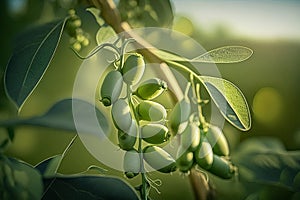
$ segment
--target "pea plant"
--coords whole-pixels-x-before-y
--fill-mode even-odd
[[[82,27],[82,22],[74,6],[66,11],[66,18],[40,25],[19,36],[18,43],[8,63],[5,75],[5,87],[7,95],[20,113],[24,103],[39,83],[52,60],[62,35],[67,34],[70,39],[70,49],[76,57],[86,60],[108,49],[115,58],[109,62],[108,70],[102,74],[99,90],[95,96],[97,103],[75,98],[66,99],[55,103],[44,115],[25,118],[18,117],[0,122],[0,126],[7,130],[7,137],[1,141],[0,168],[0,199],[148,199],[152,199],[148,192],[157,184],[147,175],[153,171],[170,174],[178,171],[185,176],[193,176],[192,170],[204,175],[210,173],[222,179],[230,179],[238,175],[238,168],[231,160],[228,143],[221,127],[209,121],[202,109],[213,102],[226,120],[239,130],[246,131],[251,128],[251,118],[246,100],[239,88],[229,81],[218,77],[201,75],[193,66],[194,63],[236,63],[248,59],[252,54],[252,50],[242,46],[226,46],[211,50],[192,59],[156,48],[148,48],[143,39],[130,33],[131,27],[154,26],[165,27],[173,21],[172,7],[169,1],[126,1],[120,0],[117,9],[112,1],[95,0],[83,11],[92,14],[100,27],[96,35],[97,45],[88,55],[82,55],[81,50],[91,45],[89,35]],[[57,172],[61,162],[76,138],[77,134],[62,154],[48,158],[34,166],[17,159],[7,156],[3,153],[8,144],[13,141],[15,127],[23,125],[41,126],[72,131],[78,131],[71,108],[95,112],[99,119],[100,126],[106,132],[105,123],[111,123],[112,133],[117,140],[116,146],[124,153],[122,162],[124,178],[94,175],[64,175]],[[184,92],[174,92],[176,101],[174,107],[170,109],[156,99],[175,88],[181,91],[176,81],[168,79],[172,76],[170,68],[175,70],[185,78]],[[160,70],[167,78],[149,77],[145,81],[147,63],[155,62],[165,66]],[[87,116],[83,122],[83,132],[98,132]],[[139,185],[134,187],[127,183],[126,179],[131,179],[141,177]],[[104,108],[110,115],[111,121],[107,120],[101,109]],[[167,145],[171,146],[175,154],[168,152]],[[205,91],[210,98],[202,98]],[[195,190],[205,190],[198,185]],[[128,48],[136,45],[140,47],[136,49]],[[166,12],[159,12],[162,8]],[[108,39],[114,37],[113,41]]]

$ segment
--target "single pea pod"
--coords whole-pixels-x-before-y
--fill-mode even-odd
[[[100,91],[101,97],[101,101],[104,105],[105,106],[109,106],[115,102],[119,97],[121,93],[123,85],[123,79],[122,75],[119,71],[115,70],[113,70],[108,73],[103,81]]]
[[[213,162],[209,170],[208,171],[217,176],[224,179],[228,179],[232,178],[235,172],[234,168],[231,163],[223,158],[218,156],[219,155],[213,155]]]
[[[213,148],[213,152],[216,154],[220,156],[228,156],[229,154],[229,149],[227,140],[222,131],[219,127],[212,125],[211,124],[206,135],[207,138],[209,142]]]
[[[142,120],[148,121],[155,122],[161,121],[166,119],[167,113],[165,107],[160,104],[156,102],[145,100],[138,104],[138,105],[136,108],[137,111],[139,115],[139,119]]]
[[[126,177],[128,178],[132,178],[136,176],[137,176],[140,171],[140,156],[138,152],[134,149],[131,150],[126,152],[124,156],[123,165],[124,172]]]
[[[138,83],[141,79],[144,73],[145,69],[145,63],[142,55],[137,53],[132,53],[134,54],[125,55],[125,61],[123,66],[121,70],[123,77],[124,81],[128,84],[130,85],[134,85]]]
[[[177,152],[176,161],[177,167],[181,172],[186,173],[192,168],[194,162],[193,158],[194,158],[193,152],[188,151],[184,148],[181,146],[180,145]]]
[[[133,149],[134,145],[135,145],[138,131],[138,127],[136,122],[137,121],[133,120],[131,125],[127,133],[124,132],[120,130],[118,130],[118,135],[119,147],[124,150],[127,151]]]
[[[118,129],[124,131],[122,132],[127,132],[129,129],[132,123],[132,116],[130,112],[130,108],[128,104],[125,99],[118,99],[113,105],[111,111],[112,117],[114,124]]]
[[[141,127],[141,135],[143,140],[149,143],[154,144],[160,144],[167,141],[168,140],[170,136],[169,133],[168,128],[163,125],[159,124],[147,124]]]
[[[194,153],[194,156],[197,163],[200,167],[207,170],[207,169],[211,168],[213,161],[213,153],[211,145],[209,143],[205,137],[198,147]]]
[[[176,162],[172,156],[164,150],[162,148],[155,146],[146,146],[143,150],[143,152],[144,160],[153,168],[160,172],[165,173],[170,173],[176,170]]]
[[[182,124],[188,120],[191,112],[191,109],[190,100],[186,97],[181,100],[177,102],[170,114],[169,120],[169,124],[172,131],[176,134],[179,132],[181,132],[180,127]],[[183,128],[185,128],[184,126]]]
[[[198,123],[189,123],[185,130],[181,133],[181,146],[189,151],[193,151],[192,152],[196,150],[200,143],[200,129],[197,124]]]
[[[157,97],[162,94],[166,89],[167,91],[167,84],[166,82],[161,80],[162,79],[155,78],[151,78],[153,79],[149,79],[141,83],[133,94],[144,100],[151,100]]]

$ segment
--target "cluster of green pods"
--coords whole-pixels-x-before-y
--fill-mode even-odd
[[[157,78],[152,78],[140,83],[145,70],[145,63],[142,55],[135,53],[130,53],[122,56],[120,60],[124,59],[124,64],[118,62],[121,66],[107,73],[102,83],[100,90],[100,100],[104,106],[111,107],[111,114],[113,123],[117,131],[117,138],[119,147],[125,151],[123,165],[125,177],[132,178],[139,174],[140,170],[141,155],[136,149],[138,137],[146,144],[143,150],[143,159],[152,167],[162,172],[168,173],[176,169],[176,162],[168,153],[158,146],[153,146],[161,144],[169,140],[170,136],[169,130],[165,124],[167,116],[167,112],[164,106],[154,101],[154,99],[163,93],[167,88],[167,83]],[[131,98],[135,97],[135,101],[129,102],[131,99],[121,97],[124,85],[131,88],[137,85],[136,89],[131,94]],[[161,163],[163,167],[159,168],[160,164],[157,163]]]
[[[81,48],[89,45],[89,40],[85,32],[82,30],[81,25],[82,23],[80,18],[76,13],[74,9],[70,9],[69,12],[69,17],[66,23],[66,30],[69,36],[70,36],[70,40],[69,42],[74,50],[79,51],[81,50]]]
[[[153,168],[158,171],[164,173],[171,173],[177,169],[184,173],[188,173],[193,166],[197,165],[215,175],[225,179],[231,178],[234,174],[234,167],[228,159],[229,155],[229,149],[227,141],[221,129],[215,125],[210,125],[205,129],[200,124],[198,116],[194,113],[192,113],[193,107],[190,100],[187,95],[177,103],[168,115],[166,110],[163,105],[155,102],[155,98],[162,94],[167,88],[167,84],[162,80],[155,78],[149,79],[140,83],[145,70],[145,63],[141,54],[135,53],[130,53],[122,56],[120,60],[124,57],[124,64],[118,62],[122,66],[107,73],[103,81],[100,91],[101,101],[104,106],[111,106],[111,114],[113,123],[117,130],[117,135],[119,147],[125,151],[123,165],[125,176],[129,178],[133,178],[141,172],[141,163],[142,159]],[[170,132],[179,136],[179,145],[175,159],[160,146],[169,140],[171,136]],[[124,86],[130,87],[131,94],[127,94],[126,98],[120,97]],[[143,151],[139,153],[136,149],[138,140],[143,142]],[[136,89],[132,90],[135,85]]]

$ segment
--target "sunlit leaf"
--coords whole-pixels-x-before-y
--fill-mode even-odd
[[[72,106],[77,109],[75,110],[81,114],[78,115],[80,122],[80,131],[88,133],[95,133],[95,134],[99,133],[99,129],[98,124],[94,123],[91,119],[91,113],[95,112],[99,122],[99,125],[105,133],[108,129],[108,124],[107,120],[100,110],[93,105],[85,101],[78,99],[65,99],[60,101],[55,104],[44,114],[40,116],[29,118],[23,119],[19,118],[6,121],[0,121],[0,126],[23,125],[29,125],[46,127],[65,130],[70,131],[78,131],[74,121],[73,114]]]
[[[213,77],[201,76],[205,86],[212,99],[221,112],[225,119],[238,129],[245,131],[250,129],[251,125],[251,118],[249,108],[246,100],[244,96],[240,90],[232,83],[224,79]]]
[[[43,190],[43,185],[42,178],[39,172],[30,165],[22,161],[12,158],[8,158],[0,154],[0,169],[1,173],[0,180],[1,185],[0,190],[0,198],[9,199],[31,199],[36,200],[41,199]]]
[[[7,66],[5,77],[5,86],[7,94],[20,110],[22,106],[28,97],[32,92],[39,82],[43,76],[49,65],[49,64],[53,57],[61,37],[62,32],[66,20],[59,20],[54,22],[42,25],[28,31],[20,36],[17,41],[17,45],[15,48]]]
[[[215,49],[214,49],[191,60],[191,62],[213,63],[234,63],[243,61],[247,59],[253,54],[252,50],[246,47],[240,46],[226,46]]]
[[[153,49],[153,53],[163,60],[170,61],[180,62],[201,63],[234,63],[241,62],[247,59],[253,54],[252,50],[246,47],[238,46],[227,46],[212,50],[195,58],[191,59],[176,55],[176,54],[163,50]]]
[[[108,42],[110,38],[112,38],[117,35],[116,34],[112,27],[108,25],[104,24],[106,25],[101,26],[97,32],[96,36],[96,40],[98,45],[102,44],[104,42]]]
[[[85,9],[92,14],[95,18],[97,22],[99,25],[100,26],[104,25],[105,23],[105,21],[100,17],[100,13],[101,11],[99,9],[92,7]]]
[[[44,179],[45,187],[45,193],[42,200],[63,199],[85,199],[94,200],[105,199],[132,200],[139,199],[136,193],[133,188],[120,179],[112,177],[81,175],[83,176],[57,176],[52,178],[48,178]]]

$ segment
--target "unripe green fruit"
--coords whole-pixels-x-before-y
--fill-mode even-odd
[[[179,130],[179,126],[184,122],[186,122],[189,118],[191,110],[190,100],[187,98],[183,98],[183,99],[176,103],[176,104],[170,115],[169,122],[171,130],[176,134]]]
[[[124,172],[127,178],[132,178],[136,176],[140,171],[140,156],[138,152],[134,149],[131,150],[126,152],[124,156],[123,166]]]
[[[89,39],[86,38],[85,37],[81,43],[82,45],[86,47],[87,46],[89,45]]]
[[[218,155],[221,156],[228,156],[229,154],[229,150],[228,143],[222,131],[219,127],[211,125],[210,125],[209,129],[206,135],[207,138],[209,142],[213,148],[213,152]]]
[[[194,158],[193,152],[187,151],[186,150],[186,149],[181,146],[180,146],[177,152],[176,161],[177,166],[180,171],[185,173],[189,171],[193,165],[194,161],[193,160],[193,156]]]
[[[76,41],[78,42],[76,42],[72,44],[72,48],[77,51],[80,51],[81,50],[81,46],[80,42]]]
[[[162,148],[155,146],[148,146],[143,149],[144,154],[143,155],[146,162],[153,168],[163,173],[170,173],[176,170],[176,162],[172,156],[164,150]]]
[[[124,131],[122,132],[127,132],[129,129],[131,125],[132,121],[132,117],[130,112],[130,108],[127,102],[123,99],[118,99],[113,105],[111,111],[114,124],[118,129]]]
[[[226,160],[225,159],[220,157],[216,155],[213,155],[213,161],[212,165],[208,171],[217,176],[224,179],[228,179],[232,178],[234,174],[234,170],[232,165]]]
[[[126,151],[133,149],[134,145],[135,145],[138,129],[138,128],[137,124],[135,120],[133,120],[131,125],[127,133],[122,132],[124,131],[118,130],[118,139],[120,148]]]
[[[134,85],[140,81],[144,73],[145,67],[145,63],[142,55],[137,53],[133,54],[129,54],[127,59],[125,55],[125,60],[124,65],[121,70],[125,82],[130,85]]]
[[[166,119],[167,113],[164,107],[160,104],[156,102],[146,100],[144,101],[143,101],[139,104],[138,105],[136,109],[139,115],[139,119],[142,120],[156,122],[161,121]]]
[[[151,100],[157,97],[163,93],[167,88],[167,83],[157,78],[152,78],[141,83],[138,87],[134,93],[137,96],[142,99],[147,100]]]
[[[141,135],[144,141],[145,141],[152,144],[160,144],[168,140],[170,136],[168,130],[168,128],[163,125],[159,124],[148,124],[141,127]]]
[[[104,105],[105,106],[109,106],[115,102],[119,97],[121,93],[123,85],[123,79],[122,74],[118,71],[114,70],[109,72],[104,79],[100,90],[101,96],[101,101]]]
[[[197,124],[195,123],[189,123],[185,130],[181,133],[181,146],[189,151],[195,151],[199,145],[200,141],[200,130]]]
[[[200,167],[204,169],[208,169],[211,168],[213,161],[213,153],[212,148],[208,141],[207,141],[205,137],[194,153],[194,156],[197,163]]]

